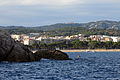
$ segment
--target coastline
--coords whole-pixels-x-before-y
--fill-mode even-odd
[[[59,51],[66,52],[120,52],[120,49],[75,49],[71,50],[61,50]]]

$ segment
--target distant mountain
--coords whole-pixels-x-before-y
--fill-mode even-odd
[[[120,22],[114,21],[103,20],[103,21],[90,22],[83,25],[83,27],[90,29],[120,29]]]
[[[99,21],[86,23],[61,23],[50,25],[43,26],[31,27],[16,26],[9,26],[5,27],[1,26],[0,29],[34,29],[46,31],[51,30],[60,29],[58,28],[72,27],[83,27],[89,29],[119,29],[120,31],[120,21],[114,21],[103,20]]]
[[[24,29],[28,27],[20,26],[0,26],[0,29]]]
[[[48,30],[54,30],[59,28],[70,27],[77,27],[75,26],[80,27],[82,26],[82,24],[76,23],[58,23],[56,24],[44,26],[40,26],[35,28],[39,28],[39,29],[47,31]]]
[[[46,31],[49,30],[54,30],[59,28],[70,27],[83,27],[89,29],[120,29],[120,22],[118,21],[119,22],[115,21],[102,20],[102,21],[91,22],[87,23],[61,23],[50,25],[44,26],[34,27],[35,30],[35,28]]]

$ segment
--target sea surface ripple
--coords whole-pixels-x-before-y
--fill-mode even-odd
[[[120,52],[68,52],[67,54],[74,60],[70,60],[64,61],[66,60],[60,61],[52,60],[42,59],[41,61],[37,62],[31,62],[21,63],[17,63],[1,62],[0,65],[0,80],[120,80]],[[80,55],[80,57],[78,60],[77,56]]]

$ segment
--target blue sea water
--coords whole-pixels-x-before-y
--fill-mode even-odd
[[[61,61],[52,60],[42,59],[41,61],[37,62],[18,63],[14,63],[2,62],[0,64],[0,80],[120,80],[120,52],[85,52],[68,52],[67,54],[74,60],[63,61],[65,60]],[[80,59],[76,59],[78,55],[80,55]]]

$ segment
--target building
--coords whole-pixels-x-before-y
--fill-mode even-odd
[[[108,41],[113,41],[113,39],[108,37],[107,36],[104,40],[105,42]]]
[[[89,38],[93,41],[99,41],[103,40],[103,36],[101,35],[91,35]]]
[[[20,41],[22,39],[21,35],[11,35],[12,38],[16,41]]]
[[[118,42],[118,37],[111,37],[113,40],[113,42]]]
[[[40,37],[35,40],[37,40],[41,42],[42,43],[53,43],[57,41],[57,39],[55,39],[52,37]]]
[[[31,39],[24,39],[23,42],[24,45],[31,45],[35,43],[35,40]]]

